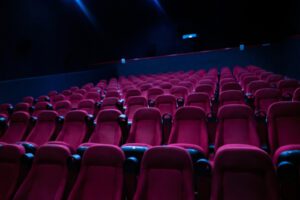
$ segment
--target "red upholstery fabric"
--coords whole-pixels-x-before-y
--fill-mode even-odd
[[[37,117],[41,112],[45,110],[49,110],[50,109],[52,105],[48,102],[44,102],[46,101],[42,102],[37,102],[35,105],[34,112],[33,110],[32,116]]]
[[[141,166],[141,170],[136,193],[133,200],[155,200],[159,199],[170,200],[194,200],[193,175],[192,176],[193,171],[191,159],[189,154],[183,149],[176,147],[153,147],[146,151],[143,157]]]
[[[183,143],[185,148],[190,144],[190,147],[193,148],[193,145],[199,145],[203,150],[202,154],[207,155],[208,149],[208,139],[206,121],[206,116],[204,110],[200,108],[191,106],[187,106],[185,107],[179,108],[175,114],[174,121],[171,133],[168,144],[172,144],[175,143],[181,145],[178,143]]]
[[[163,94],[164,92],[162,89],[158,88],[150,88],[147,92],[147,98],[150,99],[156,99],[156,97]]]
[[[12,144],[8,144],[6,145],[0,146],[0,178],[1,176],[0,183],[0,199],[3,200],[7,200],[11,199],[11,198],[18,186],[21,180],[22,167],[21,164],[21,158],[25,153],[25,151],[23,147],[19,145]]]
[[[22,101],[22,102],[27,103],[31,106],[33,105],[35,100],[34,99],[32,96],[26,96],[28,97],[24,97]]]
[[[141,91],[137,89],[129,89],[125,94],[125,102],[127,102],[129,97],[136,96],[141,96]]]
[[[61,141],[66,143],[71,146],[74,151],[83,141],[85,137],[87,128],[85,119],[86,121],[87,113],[84,111],[77,110],[75,111],[71,111],[66,115],[63,127],[58,136],[56,140],[57,141]]]
[[[70,102],[71,101],[65,100],[61,101],[60,101],[56,103],[55,107],[54,107],[56,112],[60,115],[64,117],[68,114],[67,113],[71,111],[72,110],[72,106]]]
[[[170,91],[170,93],[176,97],[176,98],[181,97],[183,97],[185,100],[187,97],[188,92],[187,88],[186,88],[182,86],[174,86]]]
[[[248,145],[235,145],[225,145],[219,148],[215,157],[215,162],[213,170],[211,200],[262,200],[279,200],[278,187],[275,171],[270,158],[268,154],[259,148]]]
[[[77,110],[81,110],[85,111],[89,114],[94,115],[95,113],[95,101],[91,99],[83,99],[85,100],[81,100],[78,104],[78,106]]]
[[[28,175],[18,190],[13,200],[39,200],[41,199],[46,200],[61,199],[65,188],[68,174],[67,164],[67,160],[71,153],[67,147],[59,145],[47,144],[42,146],[37,150],[33,164],[33,165]]]
[[[67,100],[64,95],[61,94],[59,95],[54,96],[51,100],[51,103],[54,107],[56,104],[57,103],[60,101]]]
[[[105,94],[105,98],[111,97],[115,97],[120,98],[120,93],[117,91],[109,91]]]
[[[221,86],[220,91],[221,92],[231,90],[241,90],[242,88],[238,83],[232,82],[228,82],[230,83],[225,83]]]
[[[105,97],[102,102],[101,105],[101,110],[110,109],[118,109],[117,104],[119,99],[116,97]]]
[[[198,92],[191,94],[187,97],[186,106],[193,106],[202,108],[205,112],[206,113],[210,112],[210,99],[207,93],[203,92]]]
[[[294,92],[293,97],[293,101],[300,101],[300,88],[297,88]]]
[[[267,111],[269,107],[272,103],[280,101],[282,98],[282,96],[280,90],[272,88],[263,88],[265,89],[260,89],[256,91],[254,95],[255,97],[255,108],[256,110],[260,110],[266,112],[268,112]]]
[[[276,149],[280,147],[285,145],[296,144],[300,144],[300,136],[299,132],[300,128],[300,102],[278,102],[273,104],[269,107],[268,114],[268,122],[269,142],[270,148],[272,156],[275,153]]]
[[[86,199],[91,200],[101,199],[114,200],[120,200],[122,195],[123,181],[123,163],[125,159],[125,156],[122,150],[118,147],[110,145],[96,145],[88,148],[85,152],[83,156],[80,172],[71,192],[68,199],[71,200],[82,200]]]
[[[70,103],[71,101],[72,108],[77,108],[78,104],[84,97],[84,96],[78,93],[74,93],[76,94],[72,94],[69,99]]]
[[[9,111],[11,107],[12,109],[12,105],[10,104],[1,104],[0,107],[0,114],[1,114],[6,117],[4,118],[7,120],[9,117],[10,112]]]
[[[256,128],[254,116],[253,112],[249,106],[240,104],[232,104],[230,105],[226,105],[219,108],[218,115],[218,122],[215,141],[215,151],[221,146],[227,144],[246,144],[253,145],[259,147],[260,143],[258,135]]]
[[[159,109],[161,114],[162,115],[166,113],[170,113],[172,115],[172,117],[176,110],[176,103],[177,105],[176,98],[172,95],[161,95],[157,97],[155,101],[155,107]]]
[[[26,103],[20,103],[16,104],[14,108],[14,112],[20,111],[29,112],[30,104]]]
[[[293,94],[296,89],[300,86],[298,81],[296,80],[288,79],[290,80],[282,80],[277,83],[277,87],[281,90],[282,94],[287,94],[285,93]]]
[[[270,84],[268,82],[260,80],[255,80],[257,81],[253,81],[249,83],[247,88],[246,91],[247,93],[251,93],[253,94],[259,89],[266,88],[270,88]]]
[[[132,121],[134,114],[135,113],[137,109],[145,107],[147,107],[147,101],[144,97],[140,96],[131,96],[133,97],[129,97],[127,101],[127,107],[125,111],[125,115],[128,117],[128,121]]]
[[[239,90],[229,90],[227,91],[221,92],[219,96],[219,106],[221,106],[231,104],[244,104],[245,102],[243,94],[243,92]]]
[[[26,135],[30,119],[30,115],[26,112],[20,111],[13,113],[12,118],[11,116],[10,124],[3,136],[2,136],[0,140],[7,143],[14,143],[20,141],[22,141]]]
[[[195,90],[197,92],[203,92],[208,94],[210,98],[211,96],[212,98],[214,91],[214,90],[213,86],[206,84],[200,84],[202,85],[198,85]]]
[[[28,136],[25,141],[33,143],[39,146],[45,143],[51,139],[56,130],[56,121],[58,114],[57,112],[53,111],[42,111],[38,116],[38,118],[34,127]]]
[[[151,145],[161,145],[162,143],[162,135],[161,116],[159,110],[156,108],[139,108],[135,113],[133,118],[132,125],[129,136],[127,142],[128,143],[141,143]]]
[[[85,97],[85,99],[91,99],[95,101],[96,102],[100,102],[101,98],[101,97],[100,93],[96,92],[88,92]]]
[[[121,114],[123,114],[119,111],[114,109],[107,109],[99,112],[97,118],[97,123],[93,133],[92,134],[89,140],[89,143],[93,143],[110,144],[119,145],[121,141],[122,137],[122,133],[118,119]]]

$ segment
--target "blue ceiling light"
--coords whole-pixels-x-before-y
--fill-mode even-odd
[[[83,0],[75,0],[75,1],[81,10],[88,19],[92,25],[93,24],[95,27],[96,25],[96,21],[90,12],[87,8],[82,1]]]
[[[196,38],[197,36],[197,34],[195,33],[191,33],[193,34],[188,34],[182,35],[182,39],[187,39]]]

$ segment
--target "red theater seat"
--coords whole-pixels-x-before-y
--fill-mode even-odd
[[[126,116],[128,117],[128,121],[131,122],[133,118],[135,111],[140,108],[147,107],[147,99],[146,101],[145,97],[139,96],[131,96],[133,97],[129,97],[127,103],[127,107],[125,111]]]
[[[157,145],[161,145],[162,143],[162,131],[161,116],[159,110],[156,108],[139,108],[135,113],[133,119],[132,124],[126,146],[136,146],[134,145],[146,146],[153,145],[151,146]]]
[[[92,115],[97,114],[94,112],[96,112],[95,108],[95,104],[94,100],[90,99],[83,99],[85,100],[81,100],[78,104],[78,106],[77,110],[81,110],[85,111],[89,114]]]
[[[231,90],[242,90],[242,88],[238,83],[234,82],[227,82],[229,83],[225,83],[221,86],[220,91],[221,92]]]
[[[7,120],[9,119],[10,115],[13,110],[13,106],[10,104],[1,104],[0,107],[0,113],[2,116],[3,117]]]
[[[57,121],[58,113],[54,111],[48,111],[46,110],[39,113],[36,123],[34,127],[28,136],[25,141],[34,144],[35,146],[39,146],[46,143],[47,142],[54,136],[57,130]]]
[[[19,103],[15,105],[13,111],[16,112],[21,111],[29,113],[30,112],[30,108],[31,108],[30,104],[26,103]]]
[[[220,93],[219,98],[219,106],[221,106],[231,104],[245,104],[244,96],[242,91],[238,90],[227,90],[229,91],[224,91]]]
[[[33,164],[33,165],[28,175],[18,190],[13,200],[45,200],[62,199],[67,182],[68,175],[67,160],[71,155],[70,150],[66,147],[61,145],[47,144],[42,146],[37,150]]]
[[[82,146],[90,146],[92,142],[93,143],[108,144],[116,145],[120,145],[122,137],[122,131],[119,122],[119,117],[122,113],[120,111],[113,109],[107,109],[99,112],[97,116],[97,123],[93,132],[88,142],[81,145]]]
[[[22,102],[27,103],[31,106],[35,103],[35,99],[31,96],[26,96],[28,97],[24,97],[22,101]]]
[[[186,88],[182,86],[175,86],[171,89],[170,93],[176,97],[177,98],[181,97],[185,100],[187,98],[188,92],[187,88]]]
[[[258,134],[256,130],[254,115],[252,110],[249,106],[240,104],[232,104],[230,105],[226,105],[221,107],[218,112],[218,122],[215,141],[215,152],[221,146],[227,144],[247,144],[255,146],[260,147],[260,142]]]
[[[25,175],[25,171],[23,167],[22,168],[21,158],[25,155],[25,151],[23,147],[19,145],[13,144],[9,144],[1,146],[0,147],[0,199],[3,200],[10,200],[23,179]]]
[[[119,147],[108,145],[97,145],[88,148],[85,152],[83,156],[81,167],[78,177],[69,196],[68,200],[81,200],[85,199],[92,200],[100,199],[115,200],[122,200],[123,176],[123,165],[125,158],[123,151]]]
[[[206,122],[206,116],[204,110],[200,108],[191,106],[185,106],[187,107],[182,107],[177,110],[175,114],[174,121],[171,133],[168,144],[175,144],[176,146],[180,146],[189,149],[195,149],[206,156],[208,151],[208,136]]]
[[[214,166],[213,170],[211,200],[226,200],[224,199],[233,200],[279,200],[279,189],[275,172],[272,162],[268,154],[264,151],[256,147],[248,145],[239,145],[225,145],[219,148],[218,152],[216,153]]]
[[[54,107],[56,112],[60,115],[64,117],[66,116],[66,114],[72,110],[72,106],[70,102],[71,101],[65,100],[57,102],[55,106]]]
[[[7,143],[14,143],[24,140],[28,131],[30,120],[30,116],[27,112],[19,111],[14,113],[13,113],[11,117],[10,124],[7,129],[3,136],[0,139],[0,141]]]
[[[202,85],[198,85],[195,90],[195,92],[203,92],[208,94],[210,98],[214,95],[214,89],[212,85],[206,84],[200,84]]]
[[[255,110],[258,111],[262,111],[266,113],[269,107],[272,103],[277,102],[282,100],[282,98],[280,90],[272,88],[264,88],[256,91],[254,95],[255,97]]]
[[[39,113],[45,110],[53,110],[52,104],[51,104],[48,102],[37,102],[34,107],[34,112],[33,110],[32,116],[36,117],[40,114]]]
[[[91,99],[95,101],[93,102],[100,102],[101,98],[101,97],[100,93],[96,92],[88,92],[85,97],[85,99]]]
[[[292,95],[296,89],[300,86],[298,81],[296,80],[288,79],[290,80],[282,80],[277,83],[277,89],[278,87],[281,91],[283,96],[288,95],[292,96]]]
[[[76,108],[78,107],[78,103],[83,99],[84,99],[84,96],[78,93],[74,93],[76,94],[72,94],[69,99],[70,103],[71,101],[72,108]]]
[[[168,113],[172,115],[172,117],[176,110],[176,98],[172,95],[161,95],[157,97],[155,101],[155,107],[159,109],[161,114],[162,115],[166,113]]]
[[[51,103],[54,107],[56,104],[57,103],[60,101],[66,100],[65,96],[61,94],[59,95],[54,96],[51,100]]]
[[[142,160],[140,176],[139,179],[136,193],[133,200],[156,200],[160,199],[169,200],[194,200],[193,175],[193,171],[192,162],[190,157],[188,153],[183,149],[176,147],[153,147],[146,151]]]
[[[150,88],[147,92],[147,96],[148,100],[151,99],[156,99],[156,97],[163,94],[165,92],[161,89],[159,88]]]
[[[246,88],[246,93],[250,93],[253,94],[259,89],[266,88],[270,88],[270,84],[268,82],[260,80],[255,80],[257,81],[253,81],[249,83],[247,89]]]
[[[105,98],[104,98],[101,104],[101,110],[110,109],[119,109],[117,103],[118,105],[118,100],[120,100],[116,97],[107,97]]]
[[[205,112],[206,113],[210,112],[210,99],[207,93],[202,92],[199,92],[191,94],[187,97],[186,106],[193,106],[202,108]]]

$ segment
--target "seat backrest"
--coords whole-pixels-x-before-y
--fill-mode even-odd
[[[127,143],[142,143],[150,145],[161,145],[162,143],[162,132],[161,115],[158,109],[156,108],[140,108],[135,112],[132,123],[132,126],[130,130],[130,133],[128,138]]]
[[[96,92],[88,92],[85,97],[85,99],[91,99],[95,101],[96,102],[100,102],[101,98],[101,97],[100,93]]]
[[[294,144],[300,144],[300,136],[299,132],[300,128],[300,102],[277,102],[272,104],[269,108],[267,116],[268,116],[268,124],[269,142],[271,154],[274,154],[277,148],[285,145]]]
[[[57,102],[61,101],[66,100],[65,96],[61,94],[53,96],[53,98],[51,100],[52,105],[55,106]]]
[[[83,99],[85,100],[81,100],[78,104],[78,106],[77,110],[83,110],[87,112],[89,114],[94,115],[95,113],[95,101],[91,99]]]
[[[229,83],[225,83],[221,86],[220,91],[221,92],[231,90],[242,90],[242,87],[236,82],[227,82]]]
[[[272,103],[277,102],[282,100],[282,96],[280,91],[279,89],[271,88],[262,88],[264,89],[259,89],[255,92],[254,97],[255,95],[255,109],[257,110],[264,111],[266,114],[269,107]]]
[[[115,97],[120,98],[120,93],[118,91],[114,90],[110,91],[107,91],[106,95],[105,93],[105,98],[111,97]]]
[[[33,110],[32,116],[36,117],[40,114],[39,113],[45,110],[49,110],[53,109],[52,104],[51,104],[48,102],[37,102],[34,107],[34,112]]]
[[[125,94],[125,100],[126,104],[127,102],[129,98],[129,97],[136,96],[141,96],[141,91],[137,89],[132,88],[128,90]]]
[[[242,86],[244,90],[247,90],[248,84],[252,82],[253,81],[260,80],[254,75],[250,75],[252,76],[245,76],[242,81]]]
[[[32,167],[28,175],[18,190],[13,200],[25,200],[23,199],[38,200],[42,199],[45,200],[58,199],[62,199],[66,184],[68,175],[67,160],[71,155],[70,150],[66,146],[60,145],[50,144],[46,144],[37,149]]]
[[[279,190],[275,171],[270,156],[264,151],[256,147],[248,145],[239,145],[225,145],[218,150],[215,157],[214,167],[212,173],[212,187],[211,200],[222,200],[226,199],[235,200],[279,200]]]
[[[41,111],[38,116],[37,119],[36,123],[34,127],[28,136],[25,141],[34,143],[35,144],[39,146],[45,143],[50,140],[55,133],[57,126],[57,121],[58,113],[54,111],[50,111],[44,110],[46,111]]]
[[[68,98],[72,95],[72,91],[70,90],[64,90],[60,93],[63,95],[67,97]]]
[[[119,117],[122,113],[118,110],[112,109],[106,109],[101,111],[100,111],[97,116],[97,123],[95,128],[89,140],[89,142],[94,143],[108,144],[119,145],[121,141],[122,137],[122,133],[121,128],[119,122]]]
[[[127,116],[128,120],[128,121],[132,121],[135,111],[140,108],[147,107],[147,101],[145,97],[139,96],[131,96],[133,97],[129,97],[127,101],[127,107],[125,111],[125,115]]]
[[[84,96],[78,93],[74,93],[76,94],[72,94],[69,98],[70,103],[71,101],[72,108],[77,108],[79,102],[83,99],[84,99]]]
[[[86,89],[80,89],[76,91],[73,93],[77,93],[83,95],[84,95],[88,92],[87,91]]]
[[[196,92],[198,93],[193,93],[189,95],[188,95],[186,103],[187,106],[193,106],[202,108],[205,112],[206,113],[210,112],[210,99],[207,93],[203,92]]]
[[[293,96],[293,101],[300,101],[300,88],[298,88],[294,91]]]
[[[269,84],[276,86],[278,82],[284,78],[282,75],[276,74],[271,74],[273,75],[269,75],[266,80]]]
[[[84,111],[80,110],[74,110],[76,111],[71,111],[66,115],[62,129],[56,139],[58,141],[62,141],[68,144],[74,149],[76,149],[83,141],[85,139],[87,128],[86,122],[88,114]]]
[[[102,198],[100,199],[120,200],[122,196],[123,180],[123,165],[125,158],[123,151],[119,147],[111,145],[95,145],[88,148],[85,152],[82,159],[81,168],[77,179],[69,196],[68,200],[95,199]]]
[[[176,103],[177,105],[176,98],[172,95],[160,95],[156,98],[155,103],[155,107],[159,109],[161,114],[162,115],[166,113],[168,113],[172,115],[172,117],[176,110]]]
[[[1,141],[8,143],[13,143],[21,141],[24,139],[25,139],[28,129],[30,121],[30,115],[26,112],[20,111],[16,111],[18,112],[14,112],[11,117],[10,124],[4,134],[1,138]]]
[[[158,88],[150,88],[147,92],[147,98],[150,99],[156,99],[156,97],[163,94],[164,92],[162,89]]]
[[[67,113],[71,111],[72,110],[72,106],[70,102],[71,101],[65,100],[57,102],[55,106],[54,107],[56,112],[61,116],[65,117]]]
[[[70,90],[72,93],[78,91],[80,88],[77,86],[72,86],[70,89]]]
[[[0,146],[0,178],[1,176],[0,183],[0,199],[5,200],[9,200],[12,196],[22,180],[22,174],[23,170],[21,164],[21,158],[25,155],[25,151],[23,147],[19,145],[13,144],[6,144],[8,145],[4,145]]]
[[[20,111],[29,112],[30,106],[30,104],[21,102],[21,103],[16,104],[14,107],[14,112]]]
[[[35,100],[34,97],[30,96],[26,96],[28,97],[24,97],[22,101],[22,102],[27,103],[31,106],[33,105]]]
[[[176,98],[183,97],[185,100],[187,97],[188,91],[186,87],[180,86],[174,86],[170,91],[170,93],[176,97]]]
[[[101,110],[110,109],[118,109],[118,108],[117,104],[119,99],[116,97],[105,97],[102,102],[101,105]]]
[[[270,84],[268,82],[260,80],[255,80],[257,81],[253,81],[249,83],[247,89],[246,88],[246,93],[250,93],[253,94],[259,89],[266,88],[270,88]]]
[[[176,111],[170,136],[168,143],[168,144],[177,143],[182,143],[198,145],[198,146],[202,147],[205,154],[208,150],[208,138],[206,122],[206,116],[204,110],[198,107],[190,106],[186,106],[180,108]]]
[[[212,97],[214,93],[214,87],[212,85],[206,84],[200,84],[202,85],[198,85],[195,90],[195,92],[203,92],[208,94],[210,98],[211,97]]]
[[[177,147],[167,147],[153,147],[147,150],[144,155],[142,161],[141,166],[141,170],[137,188],[134,200],[155,200],[159,199],[170,200],[194,200],[193,175],[193,171],[192,162],[190,156],[187,151],[181,148]]]
[[[12,111],[13,107],[12,105],[7,103],[8,104],[1,104],[0,107],[0,114],[5,115],[5,117],[7,120],[9,116],[11,111]]]
[[[296,80],[288,79],[290,80],[282,80],[277,83],[277,89],[278,87],[281,91],[283,95],[288,93],[292,95],[296,89],[297,88],[300,86],[298,81]]]
[[[220,93],[219,98],[219,106],[221,106],[231,104],[244,104],[245,102],[243,94],[243,92],[239,90],[227,90],[229,91],[224,91]]]
[[[215,146],[215,151],[221,146],[227,144],[246,144],[253,145],[258,147],[260,146],[260,142],[255,123],[254,114],[252,110],[249,106],[240,104],[229,104],[231,105],[226,105],[219,108],[218,115],[218,121],[216,133]]]

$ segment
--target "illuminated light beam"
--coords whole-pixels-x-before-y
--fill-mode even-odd
[[[161,5],[159,1],[160,0],[153,0],[153,1],[160,10],[161,11],[165,13],[165,11]]]
[[[197,36],[197,34],[195,33],[191,33],[193,34],[187,34],[182,36],[182,39],[187,39],[196,38]]]
[[[97,25],[96,21],[90,12],[87,8],[83,3],[81,0],[75,0],[75,1],[81,10],[88,19],[92,25],[93,24],[96,28],[97,26]]]

